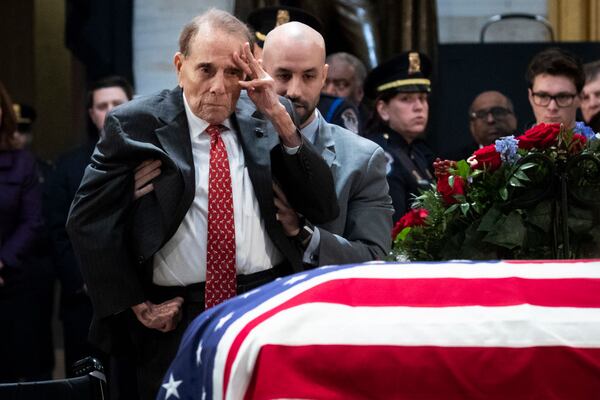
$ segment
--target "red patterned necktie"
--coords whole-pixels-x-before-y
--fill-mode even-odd
[[[210,136],[210,156],[208,202],[208,225],[205,300],[205,308],[210,308],[236,295],[235,242],[235,232],[231,177],[226,147],[220,135],[221,131],[228,129],[219,125],[211,125],[205,130]]]

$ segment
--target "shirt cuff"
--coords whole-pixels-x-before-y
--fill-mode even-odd
[[[315,227],[310,241],[309,242],[307,247],[304,252],[303,257],[303,263],[314,266],[318,266],[318,254],[320,242],[320,230]]]
[[[289,155],[294,155],[297,153],[301,146],[289,147],[285,145],[282,144],[283,147],[285,152]]]

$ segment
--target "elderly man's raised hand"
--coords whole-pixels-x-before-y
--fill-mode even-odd
[[[260,63],[251,52],[249,43],[245,43],[242,54],[233,53],[234,60],[237,65],[252,80],[239,82],[240,86],[245,89],[258,110],[268,119],[272,122],[280,137],[284,145],[291,147],[295,147],[300,146],[301,140],[291,118],[288,114],[285,108],[279,101],[279,97],[276,92],[274,79],[262,68]]]

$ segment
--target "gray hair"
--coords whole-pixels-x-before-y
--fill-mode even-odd
[[[190,49],[190,43],[202,27],[206,25],[217,31],[237,36],[248,42],[252,43],[252,36],[247,26],[234,16],[227,12],[213,8],[202,14],[197,16],[184,26],[179,38],[179,50],[183,55],[188,56]]]
[[[362,61],[355,56],[349,53],[343,52],[337,52],[329,55],[326,59],[326,63],[330,64],[334,60],[345,62],[353,67],[355,72],[357,82],[362,85],[367,75],[367,71],[365,66]]]

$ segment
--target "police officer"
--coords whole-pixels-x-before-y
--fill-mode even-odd
[[[387,176],[395,212],[393,217],[395,222],[410,208],[412,197],[419,194],[419,190],[428,188],[433,181],[433,166],[434,154],[421,138],[427,126],[429,105],[428,100],[431,84],[429,77],[431,72],[431,63],[425,55],[412,50],[395,57],[375,68],[367,77],[365,84],[365,95],[374,100],[375,110],[367,124],[367,137],[380,145],[384,150],[388,159]]]
[[[291,21],[295,21],[303,23],[314,29],[318,32],[322,32],[322,24],[320,20],[314,16],[300,9],[286,6],[275,6],[256,9],[249,14],[247,20],[250,27],[254,30],[255,40],[253,47],[253,53],[256,58],[262,58],[262,48],[267,34],[277,26]],[[343,127],[355,133],[359,133],[359,119],[357,107],[344,98],[322,93],[317,107],[326,121]]]

